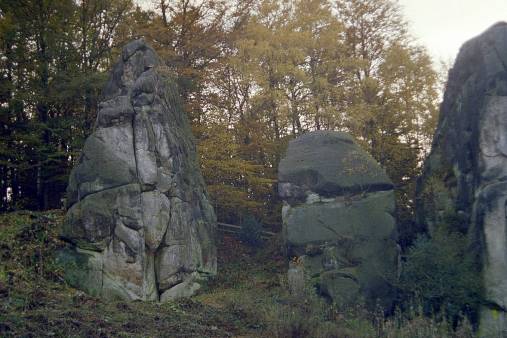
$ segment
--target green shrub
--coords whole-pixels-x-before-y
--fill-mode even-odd
[[[244,219],[239,236],[241,241],[253,247],[260,247],[263,243],[262,239],[262,235],[263,225],[256,219],[253,216],[249,215]]]
[[[53,279],[60,279],[61,272],[54,259],[54,253],[63,246],[58,237],[58,229],[56,224],[61,216],[59,212],[36,213],[28,212],[20,212],[0,215],[0,271],[4,271],[1,275],[9,275],[13,276],[17,279],[29,280],[42,278]]]
[[[434,315],[440,313],[455,326],[466,316],[476,323],[478,309],[482,299],[483,291],[480,270],[475,262],[473,254],[469,249],[467,238],[458,232],[450,232],[441,229],[434,232],[433,237],[422,236],[418,237],[414,244],[408,251],[401,277],[401,288],[413,297],[411,299],[421,299],[423,308],[426,315]]]

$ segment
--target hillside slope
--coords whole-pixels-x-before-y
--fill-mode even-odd
[[[446,337],[449,328],[414,313],[411,320],[396,318],[385,320],[381,315],[368,314],[360,307],[341,310],[331,306],[310,292],[296,300],[288,294],[285,260],[280,250],[280,241],[276,238],[259,248],[247,247],[234,237],[221,236],[218,247],[218,275],[204,286],[196,297],[162,304],[151,302],[102,301],[70,287],[63,281],[61,269],[55,264],[54,256],[58,249],[66,245],[57,236],[63,217],[62,211],[50,211],[45,213],[19,212],[0,215],[0,337],[267,337]],[[466,331],[458,331],[455,336],[460,337],[470,336]]]

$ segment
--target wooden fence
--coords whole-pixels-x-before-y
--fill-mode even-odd
[[[231,234],[238,235],[240,234],[242,227],[238,225],[234,225],[225,223],[217,222],[217,227],[218,231]],[[262,232],[261,230],[261,237],[265,239],[268,239],[276,235],[276,233],[268,231],[263,230]]]

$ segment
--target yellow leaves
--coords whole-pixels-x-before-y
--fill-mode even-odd
[[[437,78],[426,51],[411,43],[398,8],[389,0],[297,0],[293,1],[261,0],[245,11],[244,21],[226,34],[218,61],[204,73],[196,72],[204,78],[201,106],[192,106],[192,109],[202,109],[202,118],[199,122],[198,138],[203,173],[221,212],[228,215],[251,209],[253,205],[262,206],[267,213],[276,204],[276,190],[274,186],[277,166],[287,141],[302,132],[317,129],[345,130],[354,135],[365,149],[384,165],[397,185],[413,179],[420,159],[420,139],[429,139],[434,127],[437,93],[435,84]],[[189,78],[197,75],[186,71],[193,66],[180,66],[179,73]],[[194,46],[189,41],[185,46]]]
[[[264,165],[248,159],[255,152],[251,150],[245,152],[243,148],[249,146],[243,144],[241,134],[236,129],[227,129],[218,124],[211,124],[200,128],[200,141],[198,147],[201,160],[201,169],[217,213],[220,220],[236,219],[239,215],[250,214],[262,215],[262,208],[266,206],[266,195],[271,193],[274,181],[272,177],[273,173],[269,172]]]

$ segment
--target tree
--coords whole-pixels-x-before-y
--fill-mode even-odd
[[[2,208],[7,209],[15,207],[42,209],[59,207],[66,187],[68,175],[77,151],[82,147],[82,141],[89,131],[96,114],[97,98],[104,79],[101,73],[109,58],[116,29],[130,9],[131,3],[126,0],[107,1],[103,0],[94,0],[75,2],[71,0],[57,1],[32,0],[23,2],[13,1],[2,1],[0,9],[0,45],[3,64],[1,71],[8,74],[3,85],[2,118],[4,122],[4,143],[9,146],[2,154]]]
[[[412,43],[397,3],[390,0],[337,0],[334,5],[345,28],[345,38],[346,52],[351,62],[351,71],[354,75],[353,80],[348,88],[346,111],[346,127],[387,171],[394,182],[397,194],[398,220],[402,243],[407,244],[414,238],[412,225],[415,181],[420,172],[420,166],[430,146],[437,116],[439,81],[430,58],[425,49]]]
[[[59,206],[69,172],[95,119],[101,88],[112,61],[125,41],[142,36],[155,48],[172,73],[177,77],[185,108],[201,151],[201,164],[220,218],[232,222],[239,222],[242,213],[253,213],[266,224],[280,224],[280,205],[276,189],[276,169],[289,140],[311,130],[340,130],[350,132],[386,169],[397,187],[399,216],[403,224],[411,224],[414,179],[419,173],[421,160],[427,150],[435,122],[438,81],[426,51],[412,42],[396,3],[390,0],[250,0],[246,1],[154,0],[152,9],[144,10],[128,0],[70,0],[56,1],[42,0],[14,1],[6,0],[1,3],[0,30],[0,108],[1,114],[0,180],[1,208],[6,209],[15,207],[44,208]]]
[[[224,222],[236,223],[240,221],[243,215],[254,215],[258,217],[266,218],[264,201],[254,196],[265,196],[270,194],[273,180],[263,175],[265,168],[241,157],[239,144],[235,140],[235,135],[233,131],[229,130],[218,124],[211,124],[206,126],[201,135],[199,150],[202,172],[212,199],[218,219]]]

